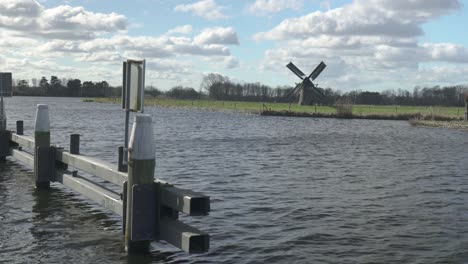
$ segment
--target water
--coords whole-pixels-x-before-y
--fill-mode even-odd
[[[175,109],[146,108],[147,113],[153,116],[156,143],[157,177],[211,196],[212,211],[208,217],[181,218],[187,222],[211,234],[211,252],[199,255],[188,255],[168,245],[153,242],[151,255],[128,257],[124,252],[120,218],[55,183],[51,192],[35,192],[32,171],[10,159],[0,166],[0,262],[9,263],[230,263],[468,263],[468,185],[466,179],[468,168],[468,136],[464,131],[410,127],[406,122],[269,117],[244,114]],[[81,153],[116,163],[116,148],[123,139],[123,113],[118,105],[82,103],[77,99],[55,98],[28,98],[17,97],[6,100],[9,127],[13,129],[16,119],[25,120],[25,133],[31,136],[36,103],[49,103],[52,127],[52,143],[67,146],[69,133],[81,133]]]

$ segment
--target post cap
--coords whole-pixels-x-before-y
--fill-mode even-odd
[[[37,107],[35,125],[35,132],[50,132],[50,127],[49,114],[48,105],[44,104],[38,104]]]
[[[135,116],[131,134],[129,144],[130,159],[137,160],[150,160],[155,159],[155,151],[154,134],[152,124],[152,120],[150,115],[139,115]]]
[[[48,105],[46,104],[37,104],[37,109],[48,109]]]
[[[138,115],[136,116],[135,117],[135,122],[140,123],[152,123],[152,119],[150,115]]]

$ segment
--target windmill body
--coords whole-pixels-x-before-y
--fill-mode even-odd
[[[287,94],[287,98],[295,97],[295,96],[299,95],[299,100],[298,104],[301,105],[309,104],[314,98],[323,99],[324,95],[323,94],[312,81],[316,79],[325,68],[326,64],[322,61],[311,73],[308,77],[298,68],[291,62],[285,66],[289,69],[302,80],[301,82],[296,84],[295,88],[289,93]]]

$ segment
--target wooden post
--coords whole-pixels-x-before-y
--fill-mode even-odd
[[[24,135],[23,121],[21,120],[17,120],[16,123],[16,134],[19,135]]]
[[[80,153],[80,135],[78,134],[71,134],[70,137],[70,154],[74,154],[79,155]]]
[[[143,214],[146,212],[137,212],[133,210],[133,187],[140,185],[152,186],[154,181],[155,157],[155,148],[151,116],[147,115],[139,115],[135,117],[130,138],[129,147],[128,175],[127,190],[126,222],[125,231],[125,250],[128,252],[145,252],[149,251],[151,240],[143,240],[135,239],[132,235],[132,231],[134,228],[132,220],[136,218],[136,214]],[[156,208],[151,209],[156,210]]]
[[[42,104],[38,104],[37,107],[35,124],[34,135],[35,147],[34,164],[34,171],[36,183],[36,188],[49,188],[50,186],[49,173],[46,169],[42,170],[42,158],[47,161],[47,158],[43,157],[39,157],[40,153],[39,148],[50,148],[50,126],[48,105]]]

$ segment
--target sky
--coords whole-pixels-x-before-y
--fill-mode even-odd
[[[209,73],[221,74],[236,82],[258,82],[274,87],[294,84],[300,80],[284,66],[291,61],[307,75],[323,60],[328,66],[314,82],[324,88],[331,88],[345,92],[356,90],[380,91],[391,89],[411,89],[416,86],[468,85],[468,0],[199,0],[180,1],[170,0],[0,0],[0,72],[12,72],[15,80],[57,76],[61,79],[77,78],[83,81],[106,81],[116,86],[122,83],[122,62],[128,59],[147,59],[146,84],[166,91],[177,85],[199,89],[202,78]]]

